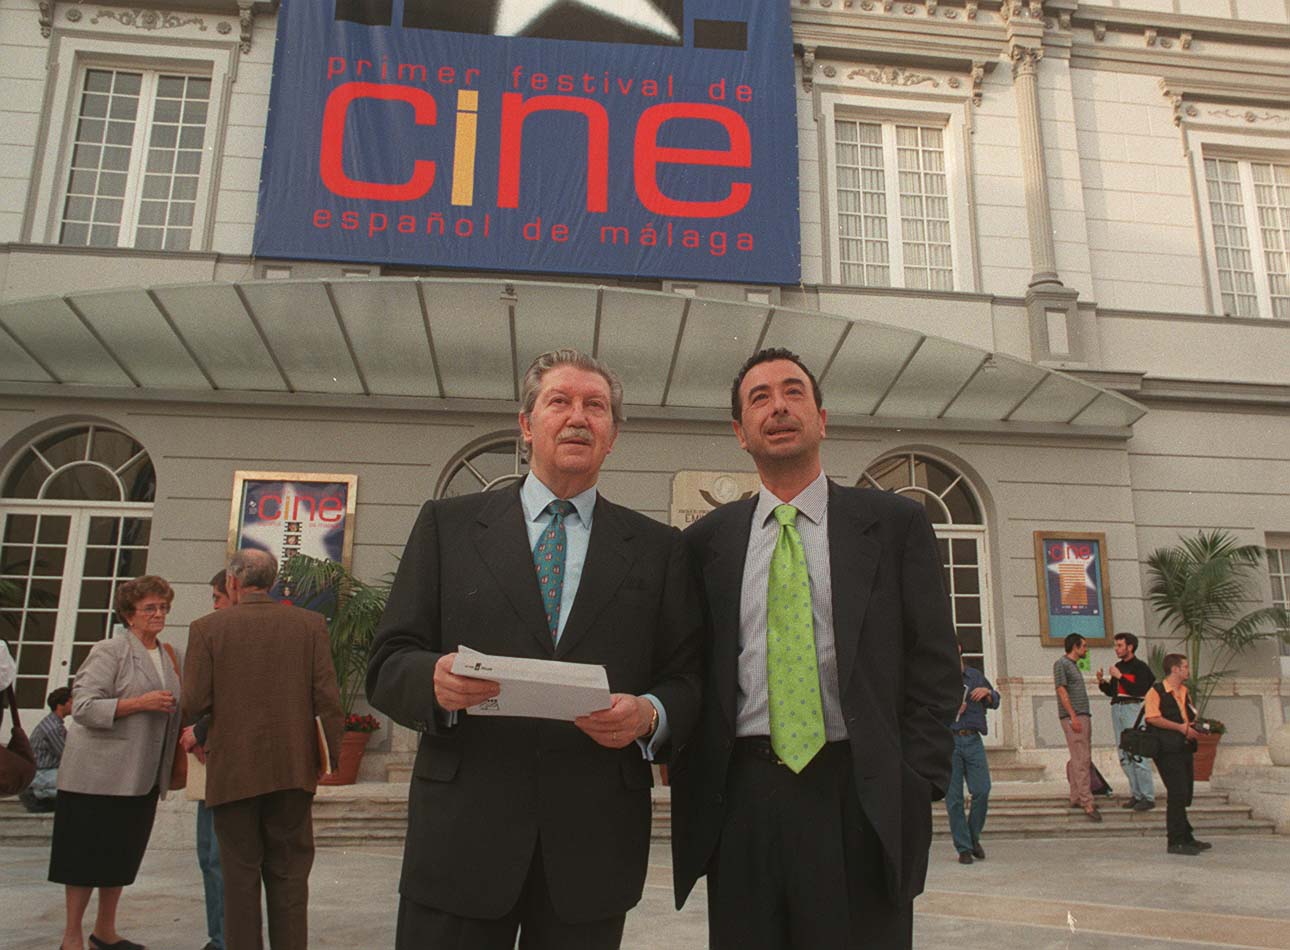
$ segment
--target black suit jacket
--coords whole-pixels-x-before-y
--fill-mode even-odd
[[[433,671],[439,657],[464,645],[489,654],[603,664],[613,692],[656,695],[666,710],[674,747],[684,742],[698,720],[702,631],[696,591],[680,532],[599,497],[579,588],[557,648],[553,644],[542,606],[517,486],[506,490],[426,503],[411,534],[377,636],[366,685],[371,703],[397,721],[422,733],[409,793],[409,823],[400,889],[404,898],[461,916],[496,919],[515,905],[539,839],[552,898],[561,917],[573,923],[625,912],[640,900],[649,849],[651,768],[635,742],[618,751],[599,746],[569,722],[461,715],[453,728],[434,700]]]
[[[930,803],[943,797],[949,781],[952,739],[945,724],[954,719],[962,688],[956,642],[935,537],[919,503],[879,490],[849,488],[829,483],[828,524],[834,624],[841,700],[860,804],[883,844],[889,896],[907,902],[923,889],[931,837]],[[756,497],[722,506],[687,529],[684,536],[702,580],[709,634],[702,720],[694,738],[670,770],[672,781],[674,877],[678,908],[683,904],[698,877],[706,873],[724,823],[727,773],[734,738],[741,584]]]

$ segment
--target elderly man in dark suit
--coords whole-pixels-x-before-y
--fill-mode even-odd
[[[924,884],[931,834],[930,803],[946,793],[953,741],[944,724],[953,719],[961,690],[954,633],[933,533],[919,503],[893,494],[838,486],[824,477],[819,456],[827,419],[817,381],[794,353],[774,348],[754,354],[740,370],[731,392],[735,434],[755,463],[763,485],[758,496],[721,507],[687,529],[685,537],[703,581],[709,637],[703,713],[696,735],[672,770],[674,875],[679,907],[699,877],[707,874],[711,946],[716,950],[842,950],[911,946],[913,900]]]
[[[205,805],[213,811],[224,884],[224,938],[226,950],[258,950],[263,946],[261,923],[261,884],[263,880],[270,943],[274,950],[308,950],[308,880],[313,860],[312,802],[321,768],[315,718],[321,721],[335,765],[344,726],[325,622],[321,614],[274,601],[268,594],[277,577],[277,562],[270,553],[246,549],[233,555],[225,577],[230,606],[192,622],[185,664],[183,707],[186,722],[210,715],[205,744],[207,762]]]
[[[412,530],[376,640],[366,686],[372,704],[421,734],[411,785],[397,937],[399,949],[512,950],[518,932],[525,950],[611,950],[620,946],[625,914],[642,895],[649,847],[651,759],[659,760],[690,734],[699,708],[700,614],[680,532],[608,501],[596,488],[599,471],[616,438],[622,416],[622,386],[604,364],[574,349],[539,356],[524,376],[519,426],[531,458],[525,481],[500,491],[427,502]],[[491,654],[604,665],[613,705],[573,722],[473,715],[470,708],[497,694],[497,684],[453,675],[451,668],[459,646]]]

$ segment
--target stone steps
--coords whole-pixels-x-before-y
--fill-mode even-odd
[[[0,847],[11,846],[47,845],[52,835],[53,813],[28,813],[17,798],[0,799]]]
[[[1078,810],[1069,808],[1066,795],[1054,793],[1052,784],[999,782],[993,787],[987,834],[998,839],[1067,836],[1164,836],[1166,799],[1160,797],[1154,810],[1141,813],[1119,808],[1122,798],[1098,799],[1104,822],[1092,823]],[[320,845],[348,845],[378,842],[401,843],[405,834],[406,785],[393,784],[324,789],[316,800],[314,814],[315,833]],[[1231,802],[1226,794],[1211,790],[1202,783],[1194,796],[1188,816],[1199,833],[1216,835],[1276,833],[1274,822],[1253,818],[1250,807]],[[668,840],[671,832],[669,791],[661,786],[654,791],[652,835],[656,840]],[[950,834],[944,806],[937,802],[932,811],[934,834],[941,838]]]
[[[1065,794],[1053,783],[1021,782],[996,782],[991,794],[987,838],[1164,836],[1165,798],[1160,797],[1154,810],[1140,813],[1119,808],[1121,798],[1098,799],[1104,822],[1092,823],[1078,810],[1069,808]],[[315,836],[319,845],[336,847],[379,844],[401,846],[406,835],[407,783],[365,783],[357,785],[320,788],[314,807]],[[1250,807],[1230,801],[1228,795],[1200,783],[1188,814],[1199,835],[1273,834],[1275,822],[1253,818]],[[52,832],[52,814],[28,814],[15,799],[0,800],[0,846],[47,846]],[[654,791],[652,836],[657,840],[668,840],[671,831],[669,790],[660,786]],[[944,806],[937,802],[932,809],[934,835],[943,838],[950,834]]]

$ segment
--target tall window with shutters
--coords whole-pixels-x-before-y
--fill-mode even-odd
[[[1208,218],[1218,290],[1218,302],[1224,315],[1238,317],[1290,319],[1290,162],[1205,155],[1204,168]]]
[[[60,244],[99,247],[134,247],[146,249],[187,250],[192,247],[211,96],[210,77],[134,69],[88,67],[82,73],[77,117],[69,145],[68,172],[58,239]]]
[[[839,115],[834,118],[833,131],[838,277],[848,285],[943,290],[955,289],[949,176],[947,172],[945,128],[935,124],[851,118]]]

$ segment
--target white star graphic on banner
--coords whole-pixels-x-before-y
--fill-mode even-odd
[[[572,2],[606,16],[673,40],[681,39],[675,26],[650,0],[570,0]],[[500,0],[494,26],[494,34],[508,36],[519,35],[547,11],[560,4],[563,0]]]

